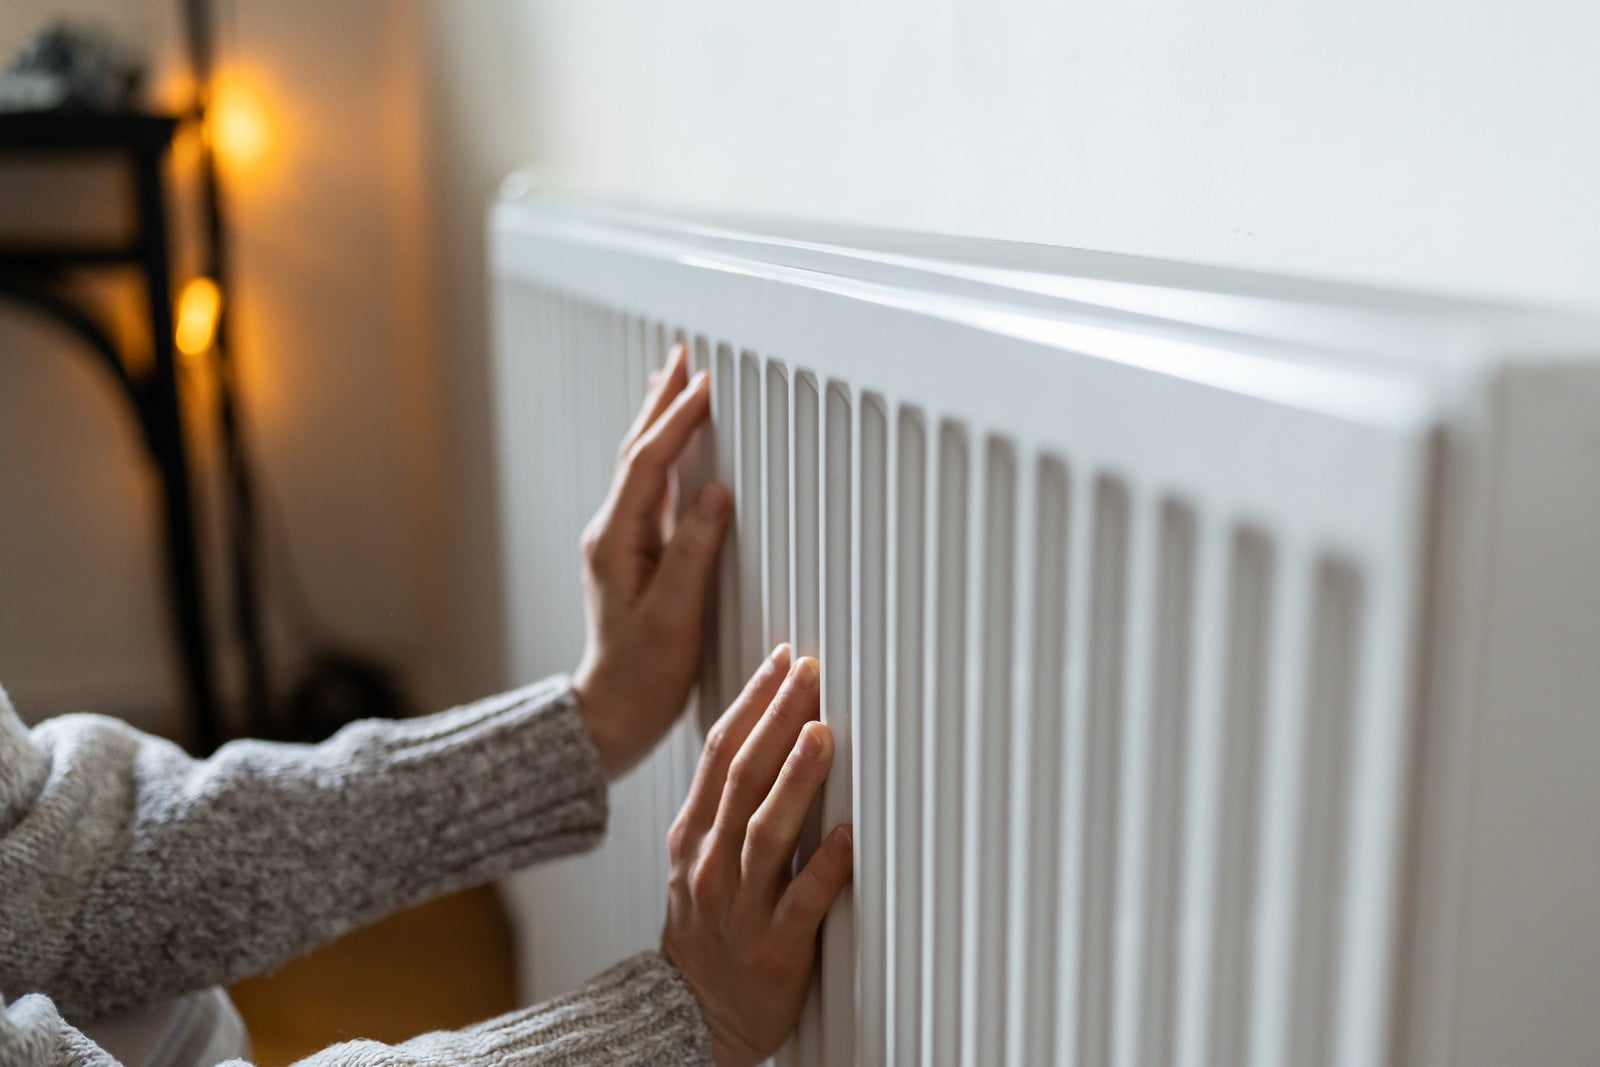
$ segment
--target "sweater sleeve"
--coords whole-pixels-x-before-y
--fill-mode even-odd
[[[666,1064],[711,1064],[711,1038],[696,999],[679,972],[658,952],[645,952],[624,961],[573,992],[522,1011],[511,1013],[460,1031],[429,1033],[394,1047],[364,1040],[337,1045],[300,1062],[296,1067],[416,1067],[557,1065]]]
[[[234,741],[203,762],[108,717],[69,714],[26,730],[0,692],[0,990],[11,996],[45,993],[69,1019],[88,1022],[107,1013],[255,974],[401,907],[546,859],[592,847],[602,835],[607,815],[605,777],[566,680],[558,678],[423,719],[356,722],[319,746]]]
[[[657,952],[645,952],[627,960],[569,994],[462,1030],[430,1033],[394,1046],[367,1040],[334,1045],[298,1063],[297,1067],[526,1067],[550,1065],[573,1067],[658,1064],[707,1065],[712,1062],[710,1035],[693,994],[677,970]],[[10,1067],[117,1067],[115,1059],[60,1017],[50,1000],[35,994],[8,1006],[0,999],[0,1061]],[[248,1067],[241,1060],[223,1067]]]

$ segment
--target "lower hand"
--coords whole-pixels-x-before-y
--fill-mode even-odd
[[[851,874],[853,859],[850,827],[835,827],[800,872],[791,877],[791,861],[807,812],[831,765],[834,741],[818,714],[818,668],[815,660],[803,658],[790,668],[788,648],[780,646],[710,731],[690,793],[669,832],[670,892],[662,952],[682,973],[697,997],[711,1032],[718,1067],[755,1065],[774,1053],[797,1023],[809,985],[820,923]]]
[[[701,642],[702,614],[707,581],[728,524],[730,500],[726,489],[714,483],[703,488],[672,530],[668,528],[668,498],[673,464],[709,413],[709,382],[703,372],[688,380],[686,353],[680,344],[656,380],[634,425],[622,442],[614,481],[607,499],[585,529],[582,542],[588,630],[587,650],[572,680],[583,718],[609,778],[618,778],[646,756],[682,712],[695,677]]]

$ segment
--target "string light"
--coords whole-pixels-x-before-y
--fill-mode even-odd
[[[200,357],[210,350],[215,339],[222,302],[221,290],[212,278],[201,276],[187,282],[179,297],[176,320],[175,343],[180,353],[192,359]]]
[[[253,168],[264,159],[270,146],[271,133],[266,111],[259,95],[242,79],[236,75],[222,81],[208,109],[207,134],[220,162],[234,172]]]

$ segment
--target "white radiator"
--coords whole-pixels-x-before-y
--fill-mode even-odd
[[[610,838],[598,853],[520,876],[512,886],[532,996],[551,995],[658,939],[666,897],[664,831],[685,791],[707,723],[778,640],[821,658],[825,717],[840,743],[821,821],[855,821],[856,878],[825,926],[817,989],[785,1058],[792,1064],[1075,1064],[1084,1067],[1425,1067],[1600,1063],[1600,326],[1592,321],[1031,246],[847,230],[685,220],[572,202],[509,198],[495,207],[491,226],[509,630],[519,680],[574,667],[581,647],[578,532],[604,494],[622,432],[674,338],[713,374],[714,427],[681,474],[690,487],[712,474],[735,491],[736,521],[720,571],[697,714],[615,792]]]

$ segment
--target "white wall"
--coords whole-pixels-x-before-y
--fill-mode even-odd
[[[1337,4],[1294,0],[1097,0],[813,0],[797,3],[524,0],[501,4],[435,5],[460,22],[500,19],[526,69],[503,105],[553,178],[576,189],[735,209],[966,233],[1541,301],[1595,301],[1600,286],[1600,6],[1589,0],[1352,0]]]

